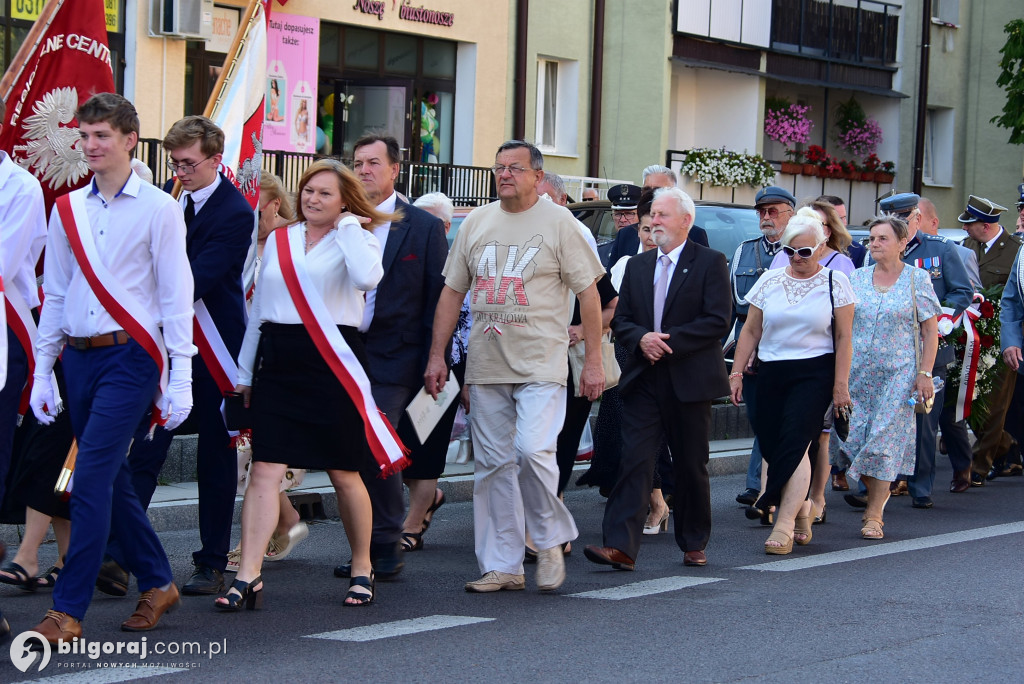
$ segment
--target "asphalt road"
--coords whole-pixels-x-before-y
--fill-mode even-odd
[[[218,643],[223,652],[215,655],[150,655],[144,662],[162,667],[114,669],[100,666],[139,661],[136,657],[55,655],[43,671],[18,672],[7,656],[7,643],[0,650],[0,681],[125,681],[148,676],[164,681],[553,682],[557,681],[792,682],[1021,681],[1024,601],[1021,594],[1024,478],[1005,479],[958,496],[939,489],[934,510],[912,510],[908,496],[891,500],[887,510],[884,542],[859,539],[860,515],[830,491],[827,524],[815,526],[813,542],[785,557],[765,556],[762,544],[769,530],[745,519],[732,497],[743,487],[741,475],[712,479],[714,527],[705,568],[685,568],[670,532],[645,539],[636,572],[615,571],[588,563],[582,555],[582,544],[599,542],[603,500],[595,490],[571,490],[566,497],[582,534],[567,562],[568,580],[558,592],[542,594],[535,589],[533,567],[527,565],[527,591],[482,595],[466,594],[462,583],[478,576],[472,545],[472,505],[452,502],[440,509],[420,551],[410,555],[398,581],[378,584],[378,601],[366,608],[342,608],[346,582],[332,577],[332,566],[349,557],[342,526],[336,520],[314,525],[310,537],[286,561],[265,564],[266,595],[263,611],[239,614],[215,613],[210,598],[185,598],[183,607],[145,636],[151,652],[158,641],[173,649],[180,642]],[[118,626],[134,609],[134,599],[96,595],[84,625],[86,640],[139,642],[142,636],[120,633]],[[3,585],[0,603],[16,634],[35,625],[50,605],[47,591],[29,595]],[[179,582],[188,577],[195,532],[161,533]],[[57,551],[47,544],[41,561],[47,566]],[[578,594],[611,589],[613,599]],[[949,480],[946,462],[937,482]]]

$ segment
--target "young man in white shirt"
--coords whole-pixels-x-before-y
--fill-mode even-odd
[[[182,212],[175,201],[131,171],[132,152],[138,142],[139,120],[134,106],[122,96],[103,92],[90,98],[77,112],[82,148],[94,177],[90,184],[58,199],[50,220],[45,262],[44,294],[46,301],[39,323],[31,407],[41,424],[50,424],[59,407],[49,373],[61,351],[67,387],[66,403],[79,447],[71,497],[71,537],[64,567],[53,593],[53,608],[34,629],[51,643],[80,636],[110,530],[133,543],[124,549],[127,569],[136,576],[142,593],[134,614],[121,625],[123,631],[145,631],[155,627],[162,615],[180,602],[166,555],[132,487],[126,456],[135,429],[150,403],[158,401],[168,430],[180,425],[191,409],[192,303],[193,281],[185,249],[185,229]],[[161,366],[169,366],[170,382],[160,395]]]

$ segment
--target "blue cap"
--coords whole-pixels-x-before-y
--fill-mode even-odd
[[[642,189],[634,185],[628,184],[621,184],[610,187],[607,193],[607,196],[611,203],[612,210],[635,210],[639,202]]]
[[[1024,208],[1024,182],[1018,186],[1017,190],[1019,197],[1017,202],[1017,206],[1018,210]]]
[[[914,210],[919,204],[920,196],[914,193],[899,193],[883,199],[879,201],[879,210],[885,213],[902,214],[908,214]]]
[[[755,207],[764,204],[786,203],[795,208],[796,200],[794,195],[784,188],[777,186],[767,186],[758,191],[755,198]]]
[[[958,221],[965,224],[977,222],[990,223],[998,223],[1001,213],[1007,209],[985,198],[970,195],[965,211],[958,217]]]

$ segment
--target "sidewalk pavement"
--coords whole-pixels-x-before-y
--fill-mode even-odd
[[[195,481],[157,486],[148,513],[156,532],[192,529],[198,524],[198,485]],[[325,471],[307,472],[301,485],[288,492],[304,514],[309,513],[331,517],[338,517],[336,494]],[[753,443],[752,438],[711,441],[710,448],[709,475],[713,477],[746,472]],[[439,483],[449,502],[464,502],[472,500],[473,484],[473,461],[464,464],[448,463]],[[9,545],[19,544],[23,526],[1,525],[0,540]],[[589,461],[576,464],[569,488],[575,487],[575,479],[589,468]],[[233,523],[239,522],[243,497],[236,497]]]

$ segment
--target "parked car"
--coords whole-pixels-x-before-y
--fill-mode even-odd
[[[752,206],[695,200],[696,214],[694,224],[701,227],[707,231],[710,246],[726,255],[727,260],[731,261],[737,247],[743,241],[760,236],[759,220]],[[577,218],[591,229],[599,246],[610,242],[615,239],[616,230],[611,211],[611,204],[607,199],[569,204],[568,207]]]

